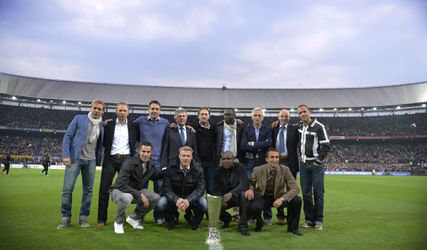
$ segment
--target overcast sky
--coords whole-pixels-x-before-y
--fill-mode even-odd
[[[192,1],[166,0],[0,0],[0,72],[54,79],[147,85],[212,87],[245,88],[323,88],[377,86],[426,81],[427,77],[427,1],[399,0],[378,0],[338,1],[301,0],[297,1],[205,0]]]

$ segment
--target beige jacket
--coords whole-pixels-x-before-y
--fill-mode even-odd
[[[279,165],[276,170],[277,171],[276,175],[274,191],[274,197],[277,199],[282,198],[286,201],[290,201],[296,196],[297,196],[300,190],[296,181],[292,175],[289,168],[284,165]],[[251,180],[252,186],[256,183],[256,187],[253,193],[258,196],[263,196],[265,192],[266,188],[268,172],[268,163],[260,166],[255,167],[253,171]],[[289,187],[289,189],[286,193],[286,183]]]

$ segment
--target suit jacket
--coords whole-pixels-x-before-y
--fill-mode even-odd
[[[226,169],[221,166],[214,170],[212,194],[214,195],[221,196],[229,192],[231,192],[233,196],[237,198],[241,192],[248,190],[249,184],[248,177],[246,172],[246,168],[240,163],[234,163],[234,166],[228,169]]]
[[[114,138],[115,127],[116,123],[116,119],[112,120],[114,121],[109,121],[105,127],[104,128],[104,138],[103,142],[104,150],[104,159],[107,159],[111,154],[112,146]],[[129,142],[130,151],[129,154],[132,155],[136,153],[135,150],[136,143],[139,138],[138,133],[138,129],[135,123],[133,123],[128,120],[127,122]]]
[[[259,133],[258,140],[256,140],[255,128],[253,124],[249,124],[244,129],[242,138],[241,143],[241,147],[245,154],[248,153],[254,157],[257,155],[260,162],[265,162],[265,154],[268,149],[272,146],[272,133],[270,128],[264,125],[261,126]],[[254,141],[254,146],[248,145],[248,141]]]
[[[276,170],[276,174],[274,190],[274,195],[275,199],[282,198],[286,201],[290,201],[296,196],[297,196],[300,190],[296,181],[292,175],[288,167],[283,165],[279,165]],[[256,184],[256,188],[254,190],[254,194],[258,196],[263,196],[265,193],[267,183],[268,169],[269,168],[268,164],[264,164],[254,168],[251,179],[252,187]],[[286,186],[288,186],[290,190],[286,191]]]
[[[216,129],[217,140],[216,147],[216,161],[219,162],[220,156],[221,155],[224,144],[224,139],[223,141],[224,133],[224,121],[222,121],[217,124]],[[244,161],[244,155],[242,151],[241,150],[241,142],[244,126],[244,124],[241,124],[237,123],[237,151],[237,156],[236,156],[239,161],[242,162]]]
[[[176,128],[171,128],[167,127],[164,134],[162,143],[161,164],[162,167],[168,167],[176,163],[177,159],[179,155],[179,148],[183,146],[188,146],[193,149],[193,159],[199,162],[198,156],[196,135],[187,128],[186,131],[187,139],[184,145],[181,144],[180,136],[178,126],[174,127]]]
[[[83,146],[86,141],[88,131],[89,119],[87,115],[76,115],[68,127],[63,139],[62,152],[63,158],[70,158],[72,163],[79,159]],[[102,121],[99,124],[100,129],[100,133],[98,139],[96,149],[96,164],[99,165],[102,159],[102,149],[104,128]]]
[[[296,175],[296,174],[299,170],[298,149],[299,136],[298,131],[298,125],[296,124],[292,124],[288,123],[286,131],[286,145],[288,153],[288,155],[289,167],[292,173]],[[273,129],[272,142],[272,146],[276,148],[277,138],[280,129],[280,125],[278,125]]]

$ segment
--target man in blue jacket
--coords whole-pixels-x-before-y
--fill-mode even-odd
[[[90,112],[86,115],[76,115],[68,127],[63,139],[62,152],[64,165],[66,166],[65,170],[61,206],[62,220],[56,229],[63,229],[67,228],[71,221],[72,197],[73,190],[78,176],[82,173],[83,192],[82,199],[82,203],[80,208],[79,221],[80,226],[85,228],[90,226],[87,221],[87,216],[89,215],[92,198],[92,190],[96,169],[96,165],[101,163],[102,153],[102,144],[103,132],[102,115],[105,109],[105,105],[103,101],[99,100],[92,101]]]

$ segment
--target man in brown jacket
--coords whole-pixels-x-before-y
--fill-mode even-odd
[[[279,152],[275,149],[269,149],[266,158],[267,164],[262,165],[254,168],[251,179],[251,184],[249,190],[245,192],[245,196],[250,200],[252,200],[249,206],[249,210],[250,214],[254,215],[257,221],[255,231],[260,232],[264,224],[260,213],[267,207],[275,207],[282,211],[285,206],[288,210],[288,231],[301,237],[303,234],[298,228],[301,211],[302,202],[298,194],[300,190],[289,168],[283,165],[279,165]],[[290,188],[286,192],[286,185]],[[278,218],[285,215],[278,214]]]

